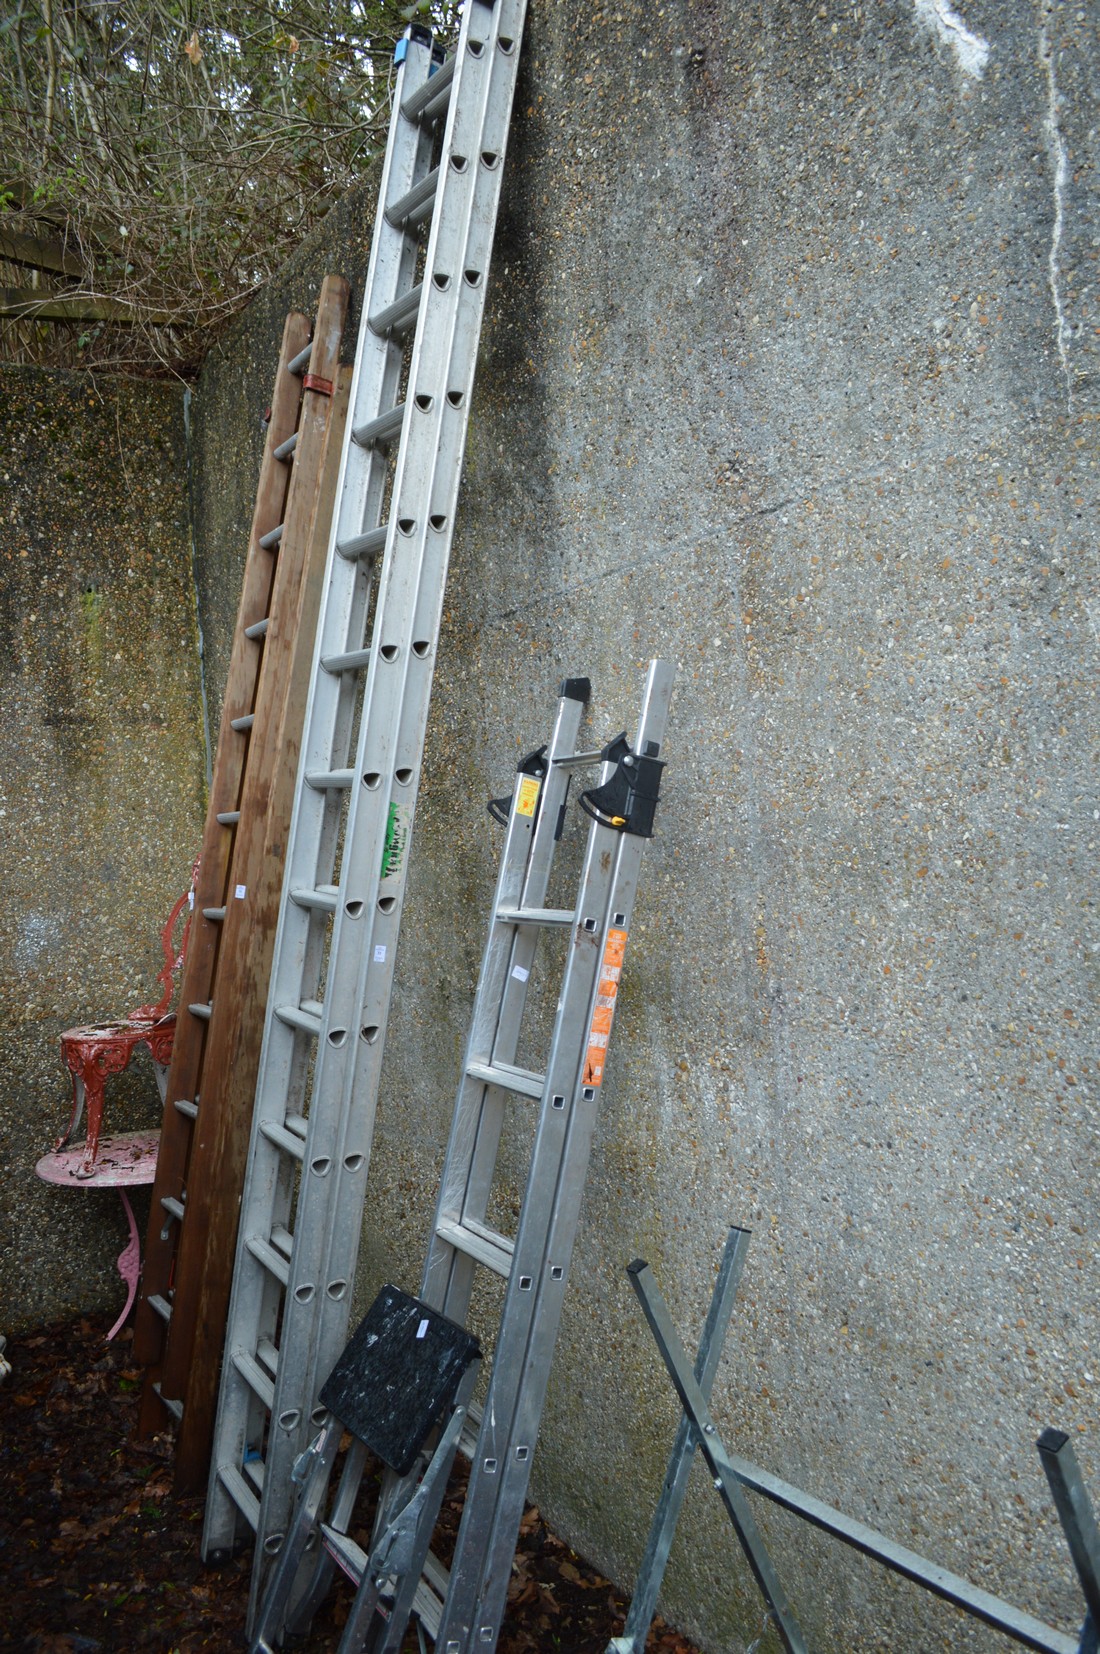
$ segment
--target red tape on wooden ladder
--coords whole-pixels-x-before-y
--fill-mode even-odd
[[[333,393],[333,382],[318,375],[307,373],[303,377],[303,388],[307,390],[313,390],[321,394],[332,397]]]

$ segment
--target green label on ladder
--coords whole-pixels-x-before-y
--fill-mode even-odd
[[[384,842],[380,878],[384,880],[398,876],[403,869],[409,838],[409,811],[404,807],[390,802]]]

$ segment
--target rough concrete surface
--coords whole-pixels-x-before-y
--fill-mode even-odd
[[[0,374],[0,838],[0,1331],[24,1330],[81,1311],[113,1317],[125,1297],[114,1263],[128,1236],[121,1203],[109,1190],[53,1188],[34,1177],[34,1164],[68,1125],[72,1098],[57,1039],[70,1026],[114,1019],[160,995],[154,978],[164,963],[158,935],[174,900],[187,886],[201,833],[204,765],[194,589],[187,531],[182,393],[178,387],[6,368]],[[107,1082],[105,1132],[158,1125],[161,1107],[148,1055],[142,1051],[125,1075]],[[134,1200],[143,1233],[148,1204]]]

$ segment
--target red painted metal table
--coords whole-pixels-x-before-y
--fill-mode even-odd
[[[84,1190],[99,1188],[117,1188],[127,1219],[131,1238],[117,1260],[117,1267],[127,1289],[126,1304],[107,1337],[113,1339],[125,1322],[135,1299],[140,1272],[140,1240],[132,1208],[126,1191],[130,1187],[152,1184],[155,1176],[160,1130],[146,1130],[102,1137],[90,1176],[85,1167],[85,1144],[80,1144],[48,1153],[39,1160],[35,1168],[38,1176],[48,1183]]]

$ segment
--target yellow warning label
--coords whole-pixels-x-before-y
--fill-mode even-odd
[[[537,778],[525,776],[520,781],[516,805],[516,813],[530,818],[534,815],[541,784]]]
[[[583,1085],[597,1088],[601,1083],[617,996],[627,937],[626,930],[611,928],[608,933],[601,965],[596,1001],[591,1022],[583,1071]]]

